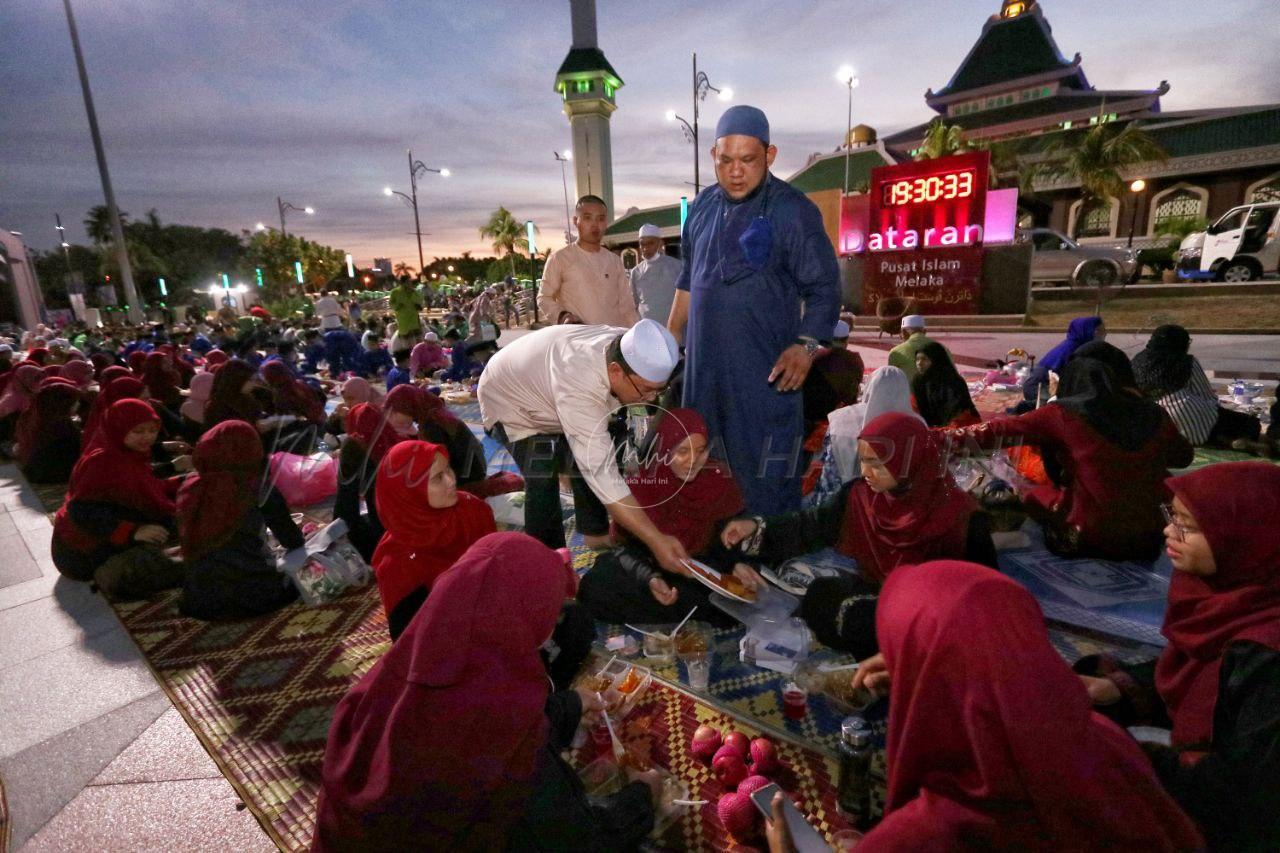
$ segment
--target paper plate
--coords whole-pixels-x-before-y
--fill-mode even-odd
[[[749,598],[735,594],[716,580],[724,574],[696,560],[685,560],[685,566],[691,569],[691,575],[710,590],[734,601],[749,604],[755,604],[756,597]]]

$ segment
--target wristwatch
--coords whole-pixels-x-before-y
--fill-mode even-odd
[[[805,336],[795,338],[794,345],[799,345],[805,348],[807,355],[812,357],[820,347],[820,343],[815,339]]]

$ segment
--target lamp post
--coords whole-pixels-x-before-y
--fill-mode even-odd
[[[383,193],[389,196],[395,194],[408,199],[414,211],[415,225],[419,258],[419,272],[425,267],[425,263],[422,245],[422,236],[417,198],[417,182],[419,177],[429,172],[448,178],[452,174],[448,168],[434,168],[426,166],[422,161],[415,160],[411,150],[408,150],[408,161],[411,186],[411,196],[406,197],[403,193],[392,191],[388,186]]]
[[[836,80],[848,87],[848,104],[846,136],[844,141],[846,154],[844,176],[843,193],[846,197],[849,192],[849,180],[851,145],[852,115],[852,106],[853,90],[859,86],[859,80],[854,69],[849,65],[843,65],[836,73]]]
[[[718,88],[713,86],[705,72],[698,71],[696,51],[692,56],[693,119],[692,123],[677,115],[674,110],[667,110],[666,117],[668,121],[679,121],[687,139],[694,145],[695,151],[694,167],[695,177],[695,197],[700,191],[700,159],[699,136],[700,102],[705,100],[708,92],[716,92],[719,100],[728,101],[733,97],[733,91],[730,87]]]
[[[130,322],[140,323],[144,318],[133,278],[132,270],[122,225],[109,173],[86,68],[83,56],[70,0],[63,0],[66,15],[93,144],[111,227],[115,252],[124,288]]]
[[[1142,179],[1137,179],[1130,184],[1129,189],[1133,196],[1130,228],[1128,238],[1128,247],[1132,249],[1134,237],[1140,197],[1146,187],[1146,182]]]
[[[311,206],[299,207],[284,201],[278,196],[277,201],[281,230],[282,238],[287,238],[286,223],[286,211],[293,211],[302,212],[308,215],[314,215],[314,210]],[[257,230],[265,230],[263,225],[259,222]]]
[[[567,189],[566,164],[572,160],[572,150],[565,150],[563,153],[559,152],[553,152],[555,159],[561,164],[562,178],[562,182],[564,193],[565,216],[566,220],[565,235],[565,243],[567,247],[572,241],[572,236],[570,223],[569,200]]]
[[[536,246],[535,239],[536,227],[532,220],[527,220],[525,224],[527,240],[530,249],[531,271],[531,281],[533,288],[533,309],[534,313],[533,324],[539,323],[537,300],[538,296],[538,291],[536,269]]]

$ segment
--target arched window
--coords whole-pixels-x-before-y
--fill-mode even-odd
[[[638,254],[635,249],[627,248],[620,254],[624,265],[624,269],[630,270],[638,264]]]
[[[1071,235],[1078,239],[1109,238],[1115,235],[1119,211],[1119,207],[1115,199],[1108,199],[1105,203],[1095,202],[1091,203],[1088,210],[1082,210],[1084,204],[1083,200],[1076,201],[1070,209],[1069,228]]]
[[[1269,177],[1251,186],[1245,197],[1246,203],[1254,203],[1280,201],[1280,173]]]
[[[1153,236],[1178,223],[1194,220],[1204,216],[1208,202],[1208,190],[1184,184],[1179,184],[1154,195],[1151,204],[1151,212],[1148,233]]]

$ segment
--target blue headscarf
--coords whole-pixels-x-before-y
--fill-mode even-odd
[[[1079,348],[1093,339],[1098,327],[1103,324],[1103,318],[1096,316],[1074,318],[1068,326],[1066,339],[1051,350],[1039,361],[1039,365],[1049,370],[1060,372],[1070,357]]]

